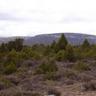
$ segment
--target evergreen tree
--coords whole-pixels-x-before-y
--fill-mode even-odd
[[[23,39],[17,38],[19,39],[15,39],[15,47],[16,51],[21,51],[23,47]]]
[[[66,47],[65,54],[65,58],[70,61],[74,61],[76,58],[75,57],[75,53],[73,47],[71,45],[67,45]]]
[[[45,56],[48,56],[50,54],[51,50],[50,46],[48,44],[45,48],[44,53]]]
[[[9,41],[7,44],[8,49],[10,52],[13,48],[14,49],[17,51],[21,51],[23,47],[23,39],[17,38],[19,39],[15,39],[14,41]]]
[[[88,40],[86,39],[83,41],[82,48],[89,48],[90,46],[90,44]]]
[[[51,49],[55,52],[56,52],[56,41],[54,40],[51,45]]]
[[[63,50],[62,49],[64,50],[66,47],[68,43],[68,42],[64,34],[63,33],[57,43],[57,51],[59,50]]]
[[[4,43],[2,43],[0,47],[0,52],[6,52],[7,50],[7,45]]]
[[[7,47],[10,52],[12,49],[15,49],[15,42],[14,41],[10,41],[7,43]]]

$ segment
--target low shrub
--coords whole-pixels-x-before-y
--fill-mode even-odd
[[[25,58],[26,59],[36,59],[37,60],[41,58],[41,54],[38,52],[34,50],[30,47],[26,48],[22,48],[24,49],[20,52],[22,53],[20,54],[23,59]]]
[[[50,95],[55,96],[61,96],[61,93],[55,89],[50,89],[48,92],[48,96]]]
[[[53,72],[49,72],[45,74],[44,79],[51,80],[55,80],[55,73]]]
[[[77,61],[77,63],[73,65],[73,69],[77,70],[75,71],[81,71],[79,72],[83,71],[87,71],[90,70],[90,66],[87,64],[79,61],[78,63]]]
[[[63,74],[64,74],[64,77],[72,79],[73,78],[77,76],[75,72],[71,70],[65,70]]]
[[[16,72],[17,69],[16,64],[15,65],[12,61],[10,64],[6,64],[5,68],[4,69],[4,73],[6,74],[10,74]]]
[[[65,60],[65,51],[64,50],[60,50],[59,53],[58,51],[55,57],[57,61],[60,61]]]
[[[65,56],[66,60],[71,61],[76,61],[76,58],[73,46],[69,45],[67,45],[66,48],[65,52]]]
[[[96,91],[96,82],[92,81],[88,82],[87,82],[82,85],[82,90],[85,91]]]
[[[57,66],[54,61],[48,60],[50,61],[46,60],[42,62],[43,63],[39,65],[36,71],[36,73],[43,74],[51,73],[52,72],[56,72],[58,70]]]

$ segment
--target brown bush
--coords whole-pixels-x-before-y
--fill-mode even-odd
[[[82,86],[83,91],[96,91],[96,81],[88,81],[90,82],[85,82]]]

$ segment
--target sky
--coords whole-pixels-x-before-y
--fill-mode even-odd
[[[96,0],[0,0],[0,36],[32,36],[40,34],[55,33],[69,32],[80,33],[84,33],[89,34],[96,35]]]

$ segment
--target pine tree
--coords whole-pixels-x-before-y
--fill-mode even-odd
[[[23,46],[23,42],[24,40],[20,38],[16,38],[18,39],[15,39],[15,47],[16,51],[18,51],[22,50]]]
[[[56,47],[56,41],[54,40],[51,45],[50,47],[55,51]]]
[[[65,58],[70,61],[74,61],[76,59],[75,56],[74,50],[72,46],[71,45],[67,45],[66,47],[65,54]]]
[[[21,51],[23,47],[23,39],[18,38],[18,39],[13,40],[15,41],[9,41],[7,44],[8,50],[10,51],[14,49],[17,51]]]
[[[89,48],[90,46],[90,44],[88,40],[86,39],[83,41],[82,48]]]
[[[63,33],[57,43],[57,50],[62,50],[63,48],[63,51],[66,47],[68,43],[68,42],[64,34]]]
[[[0,47],[0,52],[7,52],[8,51],[7,46],[5,43],[2,43]]]

